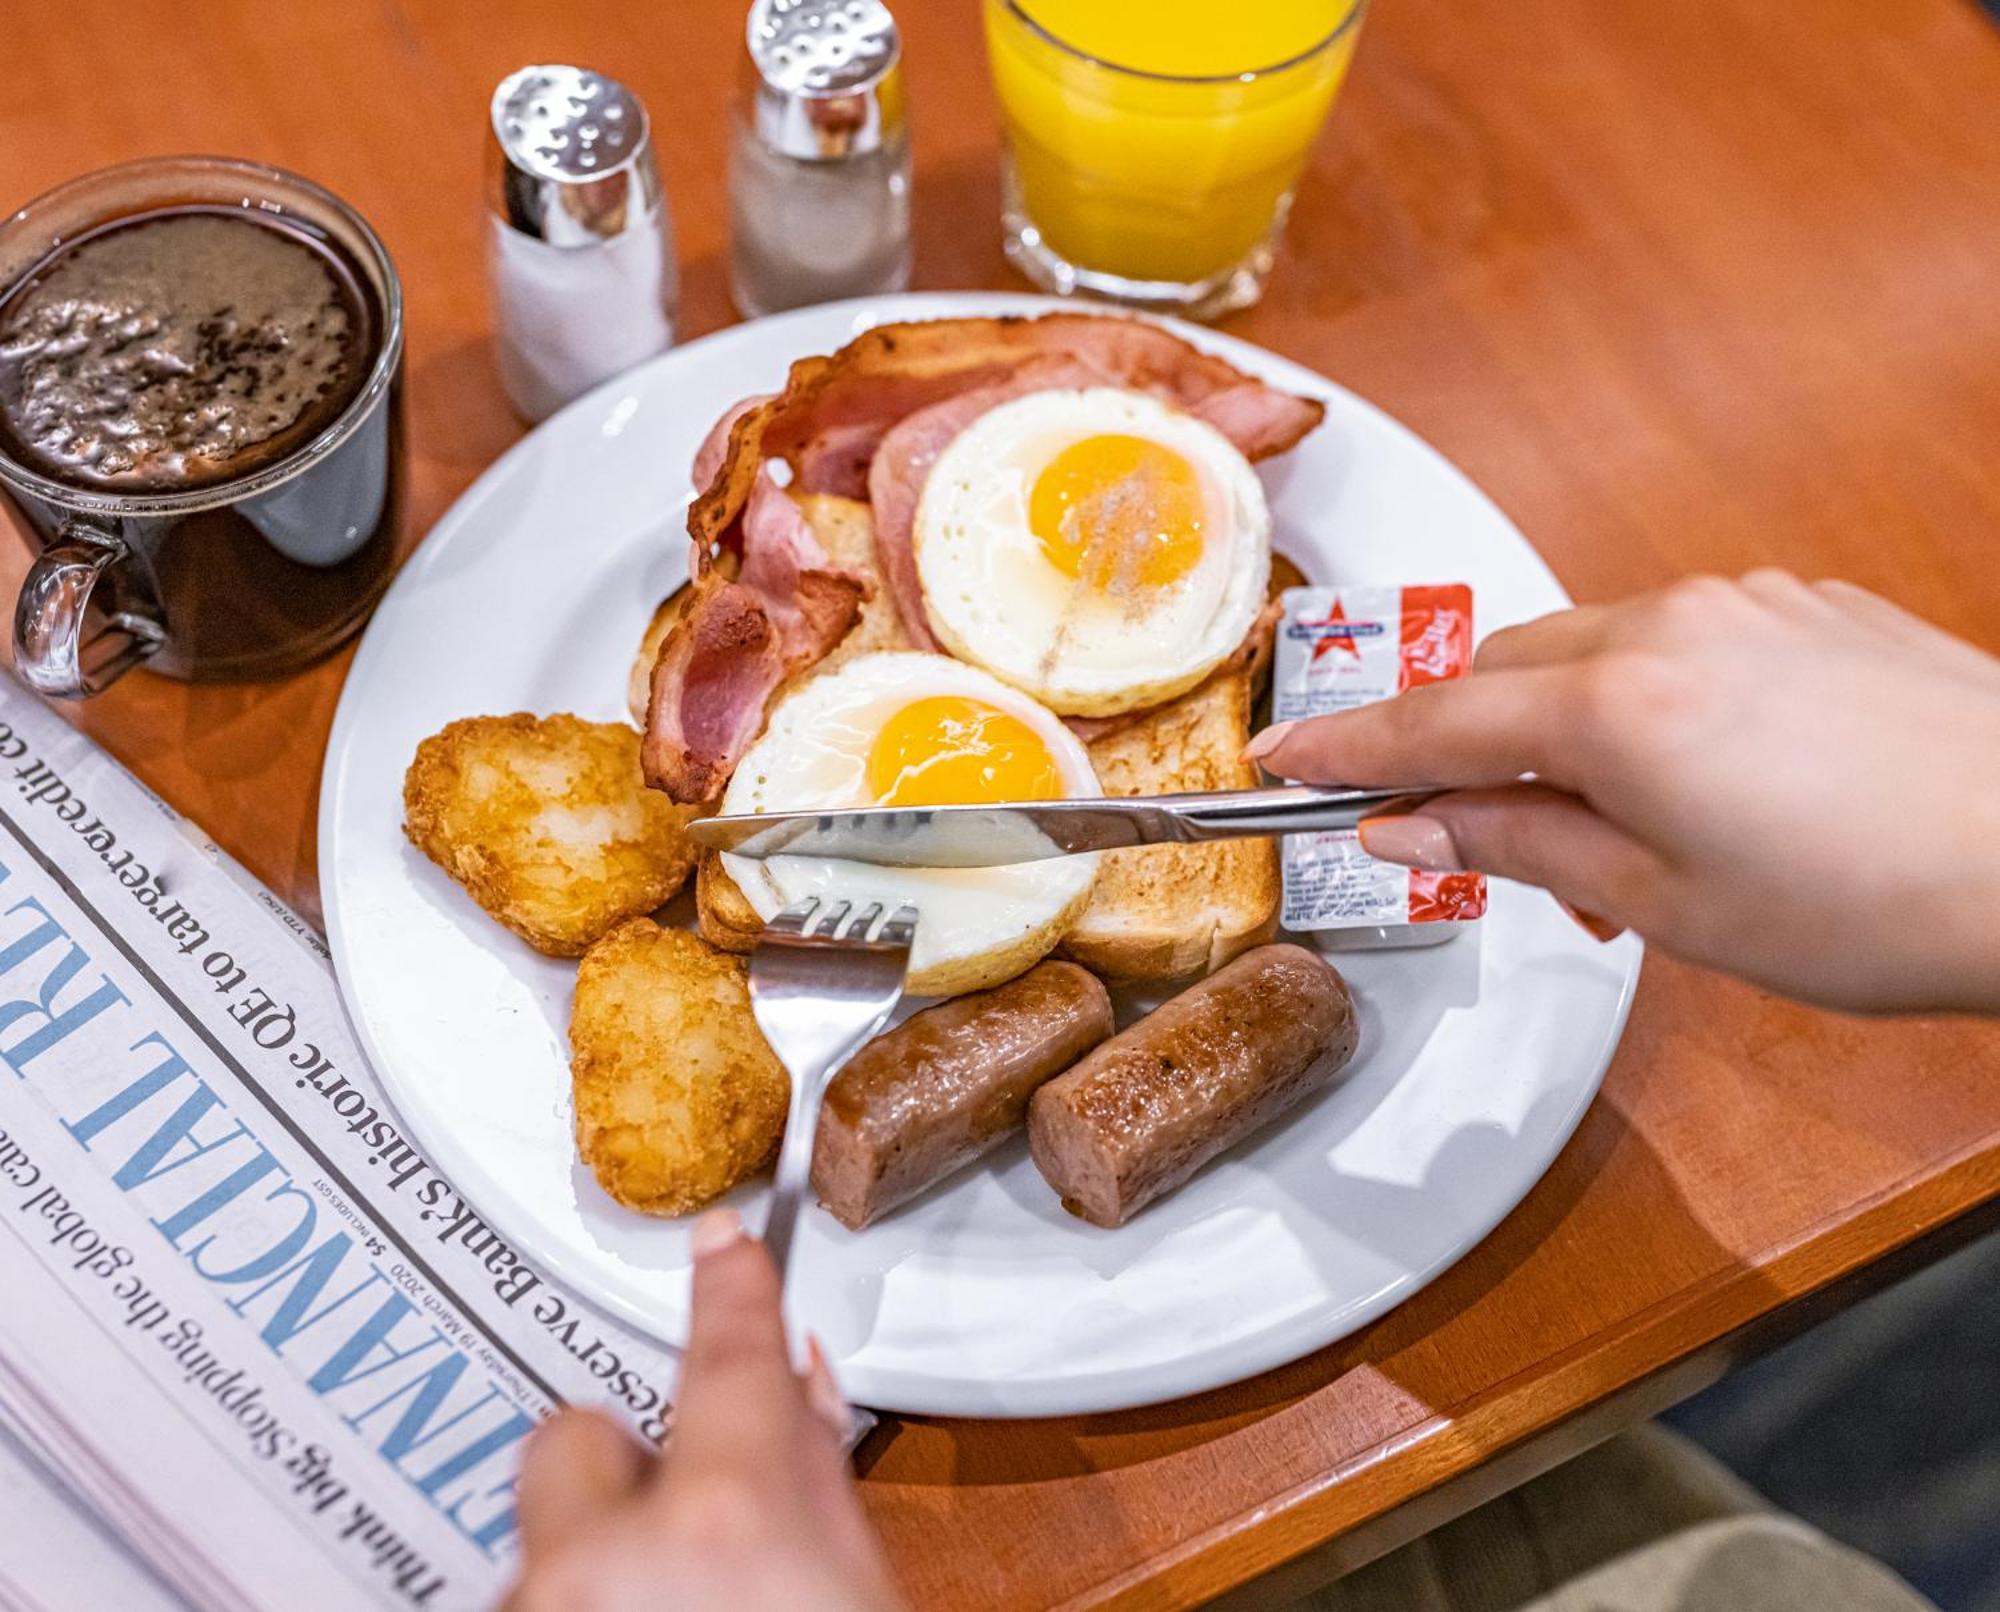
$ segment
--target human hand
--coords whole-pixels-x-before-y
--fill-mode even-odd
[[[1732,581],[1697,577],[1624,602],[1565,611],[1492,635],[1465,680],[1417,688],[1388,702],[1264,731],[1248,752],[1282,777],[1363,787],[1432,781],[1460,788],[1411,812],[1362,824],[1362,845],[1380,858],[1431,869],[1467,867],[1544,886],[1606,934],[1628,926],[1668,951],[1811,1001],[1865,1011],[2000,1008],[2000,661],[1859,588],[1766,570]]]
[[[525,1452],[517,1494],[524,1558],[522,1577],[505,1604],[509,1612],[660,1612],[673,1608],[783,1607],[796,1612],[891,1612],[903,1604],[847,1473],[839,1432],[847,1413],[819,1356],[803,1381],[793,1373],[780,1315],[778,1277],[762,1245],[745,1237],[733,1211],[717,1211],[695,1224],[692,1319],[674,1428],[664,1455],[647,1450],[608,1418],[591,1411],[563,1411],[537,1430]]]

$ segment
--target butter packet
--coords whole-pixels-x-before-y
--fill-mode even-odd
[[[1273,666],[1273,720],[1290,721],[1359,707],[1429,683],[1460,677],[1470,668],[1473,643],[1472,593],[1464,584],[1418,586],[1299,587],[1284,592]],[[1430,944],[1450,938],[1486,911],[1484,876],[1465,872],[1430,873],[1376,860],[1363,851],[1354,829],[1289,835],[1283,841],[1283,927],[1316,935],[1322,947],[1357,948]]]

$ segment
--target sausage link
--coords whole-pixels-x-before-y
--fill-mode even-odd
[[[1352,1058],[1359,1036],[1352,1000],[1342,976],[1313,953],[1290,943],[1252,949],[1164,1004],[1037,1091],[1030,1107],[1029,1132],[1032,1158],[1070,1212],[1100,1226],[1118,1226],[1146,1204],[1183,1183],[1204,1164],[1317,1089]]]
[[[991,1148],[1022,1124],[1033,1091],[1111,1034],[1115,1024],[1107,990],[1093,975],[1072,963],[1047,962],[993,989],[958,997],[916,1014],[864,1047],[831,1083],[823,1103],[810,1178],[820,1201],[844,1224],[856,1230]]]

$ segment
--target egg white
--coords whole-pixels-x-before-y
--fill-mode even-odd
[[[756,860],[725,853],[722,866],[766,922],[789,903],[811,896],[893,908],[910,901],[920,910],[907,987],[913,994],[939,996],[984,988],[1022,972],[1054,947],[1084,909],[1094,880],[1097,857],[1085,855],[983,869],[920,870],[793,856]],[[1069,798],[1101,794],[1086,750],[1062,722],[1035,701],[974,667],[934,654],[891,652],[858,657],[833,673],[813,679],[774,708],[763,734],[737,766],[722,800],[723,813],[741,814],[875,805],[866,777],[869,752],[883,724],[905,705],[930,696],[961,695],[981,700],[1023,721],[1048,745]]]
[[[1111,388],[1035,392],[993,408],[953,439],[933,466],[919,503],[912,539],[927,617],[941,645],[1064,714],[1107,715],[1162,703],[1198,683],[1243,642],[1264,604],[1270,568],[1271,519],[1260,481],[1240,451],[1211,426],[1143,394]],[[1174,583],[1115,598],[1080,584],[1050,563],[1029,526],[1029,501],[1038,475],[1058,453],[1079,440],[1105,434],[1145,437],[1176,453],[1194,469],[1204,505],[1203,552],[1194,569]]]

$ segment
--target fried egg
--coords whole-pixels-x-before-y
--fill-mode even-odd
[[[1214,428],[1147,395],[1110,388],[1034,392],[987,411],[949,443],[928,475],[914,523],[913,544],[928,622],[943,647],[1065,714],[1108,715],[1162,703],[1197,684],[1241,643],[1263,607],[1270,563],[1270,516],[1259,479],[1241,452]]]
[[[736,768],[721,803],[726,814],[879,806],[900,807],[1098,796],[1100,792],[1085,748],[1059,719],[1035,701],[978,669],[934,653],[868,654],[809,682],[777,704],[762,735]],[[919,995],[954,995],[999,983],[1032,965],[1055,946],[1084,909],[1095,876],[1096,856],[1086,855],[990,868],[937,870],[906,869],[792,855],[756,860],[724,853],[724,868],[764,921],[801,898],[918,906],[920,918],[910,964],[909,989]]]

